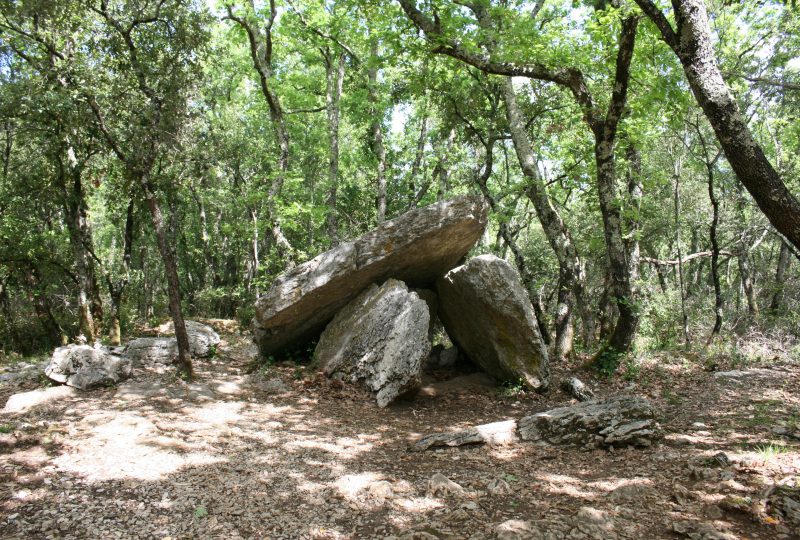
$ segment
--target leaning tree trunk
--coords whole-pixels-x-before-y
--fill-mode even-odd
[[[559,287],[558,304],[556,308],[556,347],[554,354],[557,359],[564,360],[570,355],[573,347],[571,321],[573,305],[571,295],[562,293],[564,289],[573,293],[583,305],[588,305],[588,301],[584,299],[583,265],[567,227],[548,195],[545,184],[537,166],[535,158],[516,99],[511,77],[504,77],[502,89],[509,129],[521,169],[527,180],[526,193],[533,204],[546,237],[559,262]]]
[[[114,281],[107,272],[106,276],[111,300],[111,312],[109,318],[109,340],[111,345],[120,345],[121,341],[121,326],[120,322],[123,297],[129,281],[130,269],[131,265],[133,245],[135,199],[131,197],[127,209],[124,236],[124,242],[122,264],[122,278],[116,281]]]
[[[796,247],[800,248],[800,202],[788,189],[754,138],[736,100],[722,75],[714,49],[705,0],[673,0],[672,4],[677,25],[676,31],[657,6],[650,0],[634,0],[659,29],[664,40],[675,52],[681,63],[692,91],[712,127],[732,169],[774,227]]]
[[[178,347],[178,357],[176,361],[176,366],[180,375],[190,379],[193,375],[188,336],[182,311],[180,284],[175,256],[169,243],[163,215],[148,177],[141,174],[139,181],[144,191],[147,204],[151,214],[158,247],[163,261],[168,286],[169,308],[173,321]]]

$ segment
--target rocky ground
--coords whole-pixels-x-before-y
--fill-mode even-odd
[[[24,412],[3,412],[0,418],[0,538],[400,538],[407,539],[470,538],[598,539],[629,538],[755,539],[800,538],[800,365],[791,362],[734,372],[706,371],[704,363],[681,355],[663,356],[623,376],[604,381],[580,374],[599,396],[645,395],[660,408],[664,441],[648,449],[597,450],[518,443],[409,452],[410,445],[427,433],[514,418],[570,403],[570,397],[556,387],[544,396],[493,387],[482,374],[439,374],[412,400],[379,410],[370,394],[331,380],[300,366],[282,365],[245,373],[253,353],[249,338],[218,322],[224,340],[213,359],[196,362],[197,380],[188,384],[173,377],[169,368],[142,368],[117,388],[85,392],[61,391],[55,399]],[[38,370],[16,367],[0,376],[0,404],[12,394],[41,387]],[[571,374],[570,366],[556,366],[554,383]]]

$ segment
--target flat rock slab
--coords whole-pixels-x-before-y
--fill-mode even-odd
[[[419,387],[423,361],[428,357],[431,347],[428,334],[430,316],[426,302],[414,292],[410,292],[404,283],[391,279],[379,287],[372,285],[340,311],[323,332],[315,351],[315,364],[329,376],[352,382],[359,382],[375,393],[378,406],[384,407],[401,395]]]
[[[481,197],[463,196],[414,210],[381,224],[375,229],[356,240],[344,243],[280,276],[270,290],[256,301],[253,325],[254,338],[263,356],[268,356],[290,346],[303,343],[317,336],[337,312],[372,283],[380,283],[389,278],[399,279],[414,287],[425,287],[434,283],[436,279],[458,264],[480,237],[487,223],[487,207]]]
[[[116,354],[116,350],[105,347],[94,347],[87,345],[69,345],[55,349],[49,364],[45,370],[45,374],[54,381],[83,390],[113,385],[126,379],[131,375],[132,363],[131,359]]]
[[[437,433],[425,436],[414,444],[410,449],[414,451],[423,451],[431,448],[442,447],[452,447],[475,444],[487,444],[491,445],[506,444],[518,441],[516,420],[508,420],[471,427],[464,430],[446,433]]]
[[[439,296],[439,315],[449,336],[464,353],[487,373],[501,381],[521,382],[527,387],[537,390],[545,390],[549,383],[548,354],[537,325],[530,299],[515,270],[505,261],[493,255],[482,255],[449,272],[437,281],[437,292]]]
[[[24,413],[39,406],[56,402],[76,395],[76,390],[68,386],[56,386],[45,388],[17,394],[10,396],[2,412],[7,413]]]
[[[553,444],[571,444],[590,447],[629,446],[650,446],[653,440],[660,435],[653,405],[644,398],[633,396],[621,396],[605,400],[589,400],[574,406],[562,407],[522,418],[519,422],[519,434],[523,440],[543,442]]]

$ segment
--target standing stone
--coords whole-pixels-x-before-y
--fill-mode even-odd
[[[373,285],[340,311],[324,331],[315,350],[315,361],[327,375],[351,382],[361,382],[375,394],[378,405],[383,408],[396,398],[418,386],[423,360],[427,358],[431,347],[428,337],[429,312],[426,303],[399,281],[390,279],[380,287]]]
[[[482,255],[451,271],[437,281],[437,292],[439,296],[439,315],[450,338],[468,357],[490,375],[500,380],[520,382],[532,389],[545,390],[549,383],[549,372],[547,351],[540,334],[529,298],[517,274],[507,262],[492,255]]]
[[[253,335],[262,355],[268,356],[288,346],[300,344],[316,337],[339,310],[373,283],[380,283],[389,278],[399,279],[414,287],[429,287],[440,276],[458,264],[481,236],[487,221],[487,209],[482,197],[463,196],[408,212],[395,219],[381,223],[376,229],[351,242],[345,242],[280,276],[270,290],[256,301],[255,307],[256,315],[253,321]]]
[[[49,365],[45,370],[45,374],[53,380],[81,390],[86,390],[98,387],[109,386],[126,379],[130,376],[132,364],[130,359],[113,353],[111,349],[104,347],[94,347],[87,345],[69,345],[55,349]]]

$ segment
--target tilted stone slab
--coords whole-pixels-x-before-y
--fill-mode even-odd
[[[482,255],[449,272],[437,281],[437,292],[439,296],[439,316],[450,338],[469,358],[491,376],[504,381],[521,382],[528,387],[537,390],[545,390],[549,383],[548,354],[537,325],[530,299],[515,270],[505,261],[493,255]]]
[[[655,411],[651,402],[644,398],[636,396],[621,396],[605,400],[591,400],[572,406],[558,408],[522,418],[519,422],[519,434],[523,440],[544,442],[552,444],[571,444],[590,447],[627,446],[649,446],[661,434],[655,418]]]
[[[334,318],[322,334],[315,352],[315,364],[329,376],[354,383],[359,382],[375,393],[378,406],[384,407],[401,395],[418,388],[423,362],[430,353],[431,345],[428,337],[429,315],[427,303],[414,292],[410,292],[404,283],[391,279],[379,287],[373,285],[342,309]]]
[[[424,287],[433,284],[437,278],[458,264],[481,236],[487,221],[487,207],[481,197],[464,196],[414,210],[381,224],[374,230],[353,241],[344,243],[280,276],[271,289],[256,301],[253,325],[254,338],[264,357],[292,345],[300,344],[317,336],[338,311],[372,283],[381,283],[390,277],[402,280],[412,287]]]

